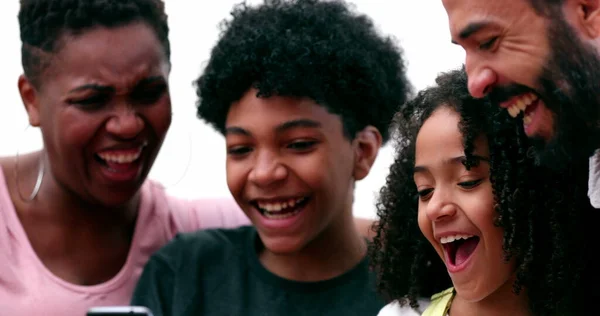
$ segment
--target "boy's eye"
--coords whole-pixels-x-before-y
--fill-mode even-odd
[[[311,149],[313,146],[317,144],[317,141],[312,141],[305,140],[301,141],[296,141],[289,144],[288,144],[287,148],[292,149],[298,151],[303,151]]]
[[[227,154],[233,156],[242,156],[251,152],[252,150],[252,148],[248,146],[234,146],[229,148],[228,147]]]

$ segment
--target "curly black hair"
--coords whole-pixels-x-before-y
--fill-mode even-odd
[[[203,73],[196,81],[198,100],[197,115],[223,134],[230,105],[238,100],[251,88],[257,88],[257,97],[268,97],[272,95],[309,98],[341,117],[345,135],[351,139],[361,130],[370,124],[378,128],[385,142],[389,135],[389,126],[395,112],[410,96],[411,88],[405,75],[405,66],[401,50],[390,37],[380,37],[368,16],[355,14],[344,1],[292,0],[266,0],[263,5],[251,7],[244,3],[237,5],[232,12],[233,19],[222,23],[220,39],[212,51],[210,59]]]
[[[396,155],[377,204],[377,211],[380,221],[374,227],[377,233],[370,251],[372,263],[378,274],[378,287],[387,298],[417,307],[417,299],[430,296],[452,286],[446,267],[426,238],[422,235],[417,222],[418,196],[413,179],[415,159],[415,142],[419,129],[437,108],[448,106],[462,117],[459,126],[464,139],[467,169],[476,162],[472,155],[474,139],[482,135],[486,135],[490,149],[490,174],[497,215],[495,224],[504,229],[503,247],[507,260],[514,258],[516,263],[516,280],[513,287],[515,292],[527,295],[531,310],[536,315],[580,315],[597,297],[585,287],[595,286],[598,281],[592,262],[594,248],[589,245],[600,212],[591,207],[587,194],[588,164],[587,160],[559,171],[551,170],[536,165],[521,123],[509,117],[506,111],[491,105],[486,99],[475,99],[470,96],[467,87],[467,78],[464,68],[439,75],[436,81],[437,85],[421,91],[398,112],[395,119],[395,135]]]
[[[167,59],[170,59],[170,45],[168,37],[169,30],[163,0],[21,0],[18,17],[20,29],[22,63],[25,75],[35,86],[40,84],[40,76],[52,60],[49,57],[60,49],[62,42],[62,37],[67,34],[76,35],[95,27],[103,27],[112,28],[126,25],[135,22],[143,22],[148,24],[153,30],[164,49]]]

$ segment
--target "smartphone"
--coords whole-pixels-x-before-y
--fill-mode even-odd
[[[94,307],[89,309],[86,316],[153,316],[152,312],[148,308],[141,306],[108,306],[104,307]]]

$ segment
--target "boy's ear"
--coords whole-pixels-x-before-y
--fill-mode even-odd
[[[353,175],[355,180],[362,180],[369,174],[370,170],[374,163],[383,141],[382,136],[377,128],[372,126],[368,126],[361,131],[358,132],[354,140],[355,148],[355,156],[354,171]]]

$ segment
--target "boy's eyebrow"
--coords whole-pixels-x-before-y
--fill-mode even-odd
[[[234,126],[230,127],[226,127],[224,133],[225,136],[232,134],[247,136],[251,136],[251,133],[248,131],[240,127]]]
[[[311,128],[318,128],[323,127],[321,123],[313,120],[307,119],[297,119],[295,120],[291,120],[281,124],[276,127],[276,132],[279,133],[284,131],[287,130],[300,127]]]
[[[280,133],[290,129],[302,127],[307,128],[319,128],[323,126],[320,122],[308,119],[297,119],[293,120],[287,121],[279,125],[275,129],[275,133]],[[225,128],[225,136],[232,134],[247,136],[251,136],[252,134],[251,132],[241,127],[237,126],[231,126]]]

